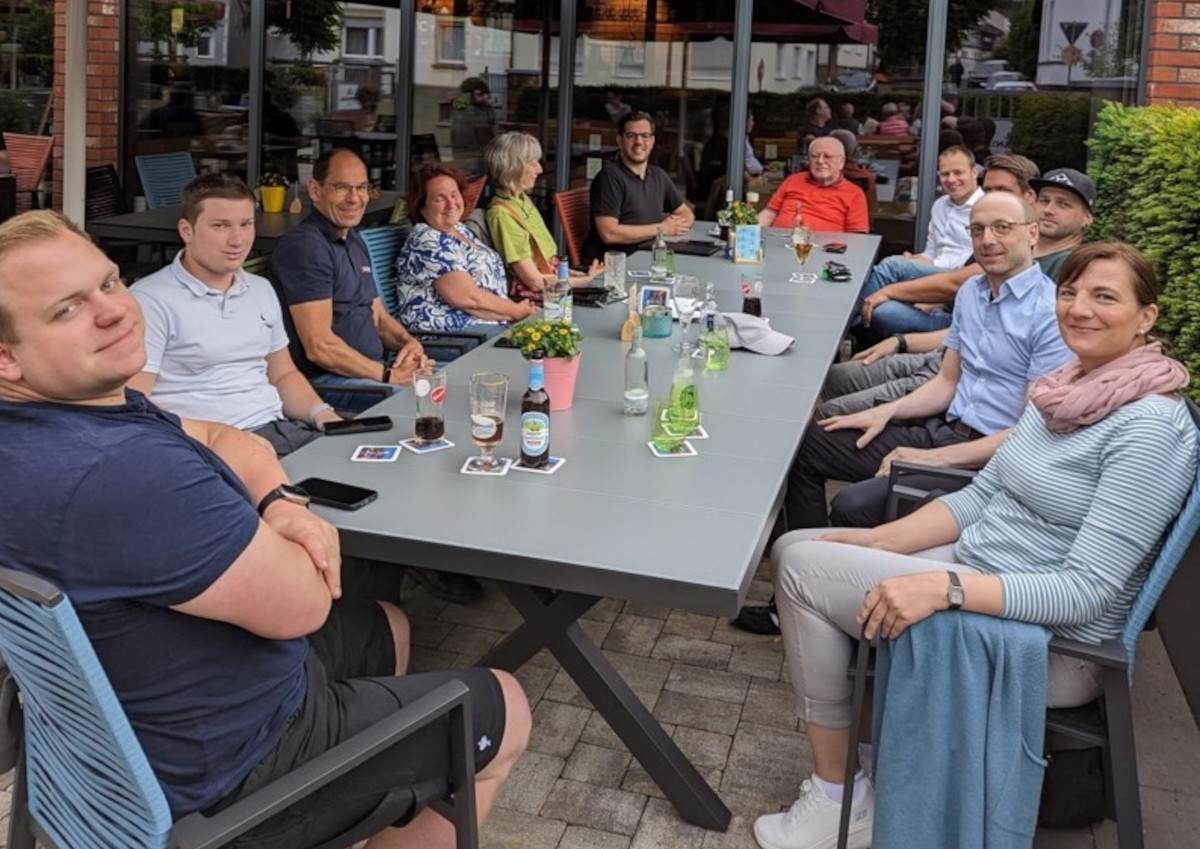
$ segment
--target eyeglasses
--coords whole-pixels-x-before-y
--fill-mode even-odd
[[[362,184],[354,185],[341,182],[331,183],[322,181],[324,185],[330,186],[337,197],[343,198],[352,193],[352,192],[362,197],[369,196],[371,185],[366,183]]]
[[[625,132],[623,136],[625,140],[631,142],[639,140],[648,141],[654,138],[655,134],[652,132],[644,132],[640,133],[636,132]]]
[[[821,153],[810,153],[809,156],[810,160],[817,161],[834,161],[840,159],[845,159],[844,155]]]
[[[1017,227],[1034,223],[1029,221],[1013,222],[1001,220],[990,224],[982,224],[974,223],[966,225],[966,229],[972,238],[981,238],[989,228],[996,237],[1003,237],[1007,236]]]

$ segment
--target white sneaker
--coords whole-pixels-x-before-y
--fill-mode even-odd
[[[829,798],[817,781],[804,780],[799,797],[787,812],[760,816],[754,824],[754,837],[762,849],[836,849],[841,805]],[[848,849],[870,849],[872,834],[874,798],[873,790],[869,781],[865,781],[860,796],[852,805],[848,841]]]

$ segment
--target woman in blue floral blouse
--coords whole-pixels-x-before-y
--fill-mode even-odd
[[[415,177],[408,198],[409,214],[415,224],[397,261],[401,321],[409,331],[439,331],[481,328],[500,333],[510,322],[522,319],[538,311],[529,301],[514,302],[507,297],[508,285],[503,261],[498,254],[475,237],[461,222],[464,210],[462,193],[466,185],[465,175],[452,164],[425,165]]]

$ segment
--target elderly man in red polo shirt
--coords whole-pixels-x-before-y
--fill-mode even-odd
[[[814,139],[809,148],[809,170],[789,177],[780,185],[765,208],[757,217],[761,226],[787,228],[793,227],[799,204],[806,224],[813,230],[843,232],[867,232],[869,227],[867,199],[860,187],[844,178],[845,150],[841,141],[832,137]]]

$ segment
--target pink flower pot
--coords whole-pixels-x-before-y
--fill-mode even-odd
[[[561,357],[549,358],[544,361],[545,377],[545,387],[550,400],[550,410],[555,411],[562,411],[572,407],[580,359],[578,354],[569,360]]]

